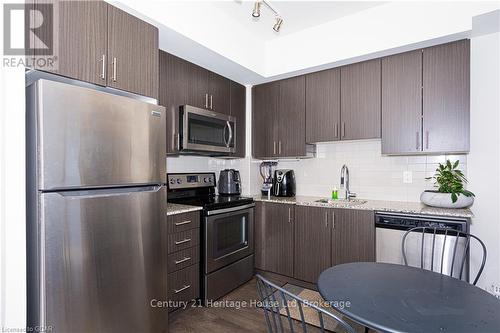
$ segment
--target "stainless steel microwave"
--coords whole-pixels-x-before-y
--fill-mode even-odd
[[[236,145],[236,118],[231,116],[187,105],[180,106],[179,123],[179,147],[181,152],[195,152],[219,155],[234,153]]]

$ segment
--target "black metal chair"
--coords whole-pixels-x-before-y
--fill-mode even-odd
[[[306,306],[313,309],[317,312],[320,326],[321,332],[325,332],[325,318],[330,318],[339,323],[342,328],[347,332],[352,333],[356,333],[353,327],[336,315],[321,308],[295,295],[257,274],[257,287],[261,301],[262,307],[264,311],[268,332],[271,333],[285,332],[286,322],[288,322],[289,331],[293,333],[294,329],[293,323],[294,319],[290,314],[290,301],[297,305],[300,316],[300,321],[303,333],[307,333],[307,325],[304,314],[303,307]],[[286,311],[286,317],[279,312],[283,309]],[[286,319],[285,324],[283,322],[285,317]]]
[[[430,227],[416,227],[407,231],[404,235],[402,241],[402,252],[405,265],[409,265],[407,244],[409,235],[413,235],[417,236],[417,247],[414,259],[420,261],[420,268],[438,272],[455,278],[462,279],[464,271],[468,265],[468,261],[471,243],[471,239],[475,239],[481,247],[483,253],[482,262],[473,283],[475,286],[485,266],[487,251],[483,242],[477,237],[471,234],[466,233],[444,228]],[[418,262],[414,262],[414,266],[418,266]]]

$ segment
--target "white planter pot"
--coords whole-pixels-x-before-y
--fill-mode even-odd
[[[442,208],[464,208],[468,207],[472,205],[474,201],[474,197],[467,197],[462,194],[458,195],[458,200],[453,204],[450,193],[442,193],[435,191],[424,191],[420,197],[421,202],[429,206],[437,207]]]

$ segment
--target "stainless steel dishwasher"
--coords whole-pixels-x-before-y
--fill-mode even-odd
[[[404,264],[402,252],[402,239],[404,234],[409,230],[415,227],[433,227],[459,231],[464,232],[468,232],[468,219],[437,216],[431,216],[376,212],[375,216],[376,236],[376,261],[387,263]],[[448,236],[446,240],[444,234],[437,234],[434,245],[436,250],[434,254],[434,264],[433,271],[441,272],[441,255],[444,255],[443,266],[443,273],[450,271],[453,252],[457,238]],[[408,236],[406,245],[408,261],[409,266],[420,267],[420,254],[422,250],[422,233],[419,232]],[[433,234],[425,234],[423,239],[424,245],[423,250],[425,261],[424,268],[430,269],[433,242],[432,240]],[[459,237],[457,247],[458,254],[465,249],[467,240],[465,237]],[[467,257],[462,280],[469,281],[469,258]],[[454,275],[460,270],[460,265],[455,265],[453,269]]]

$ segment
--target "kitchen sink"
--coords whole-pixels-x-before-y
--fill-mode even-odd
[[[357,206],[365,204],[368,200],[354,199],[347,200],[345,199],[335,199],[337,200],[330,199],[324,198],[326,199],[321,199],[314,201],[318,203],[330,204],[334,206]]]

